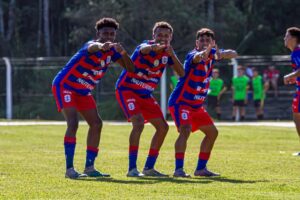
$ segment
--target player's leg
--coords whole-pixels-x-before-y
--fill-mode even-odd
[[[143,172],[146,176],[168,176],[155,170],[154,167],[155,164],[161,147],[164,141],[166,135],[168,131],[169,127],[167,123],[164,119],[165,118],[155,118],[153,119],[149,119],[148,121],[153,125],[155,129],[155,133],[152,139],[149,152],[145,165]]]
[[[207,170],[206,166],[208,161],[210,157],[211,152],[218,135],[218,131],[214,124],[210,124],[212,125],[201,126],[199,129],[205,134],[204,140],[203,138],[200,148],[200,150],[199,157],[197,167],[194,174],[196,176],[219,176],[219,174],[214,173]]]
[[[127,176],[132,177],[137,177],[142,176],[144,175],[137,170],[137,161],[139,145],[140,137],[142,132],[144,128],[144,119],[142,115],[143,114],[138,113],[140,114],[136,114],[131,117],[130,120],[132,123],[132,128],[129,139],[129,166]]]
[[[74,168],[73,162],[74,158],[75,151],[76,145],[76,134],[78,127],[78,116],[77,111],[75,107],[67,107],[62,109],[62,112],[65,119],[67,123],[67,128],[64,139],[64,144],[66,163],[66,175],[65,173],[66,178],[76,179],[77,178],[87,176],[77,172]]]
[[[240,121],[244,121],[245,119],[246,110],[245,109],[245,103],[241,103],[240,107],[239,105],[240,115]]]
[[[277,78],[272,78],[270,81],[272,86],[274,90],[274,97],[278,97],[278,91]]]
[[[98,156],[99,146],[101,134],[102,126],[102,121],[96,108],[92,109],[86,110],[81,110],[80,113],[82,116],[86,121],[89,127],[88,132],[87,139],[86,156],[86,160],[84,173],[91,177],[109,177],[109,174],[106,174],[102,173],[95,169],[94,165],[96,157]]]
[[[236,100],[234,100],[233,107],[232,116],[232,120],[235,121],[236,119],[237,114],[238,110],[238,107],[236,103]]]
[[[189,124],[183,124],[185,125],[180,125],[179,130],[179,135],[175,143],[175,171],[173,175],[175,177],[190,177],[190,175],[185,173],[184,168],[184,161],[185,153],[187,146],[187,141],[190,135],[191,131],[191,125]]]
[[[217,99],[216,107],[215,108],[217,116],[217,119],[220,120],[221,118],[221,109],[219,100]]]
[[[295,113],[294,111],[293,115],[293,119],[296,126],[296,129],[300,140],[300,113]],[[292,155],[299,156],[300,156],[300,152],[297,152]]]

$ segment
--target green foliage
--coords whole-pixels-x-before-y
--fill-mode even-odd
[[[100,170],[111,174],[113,178],[102,178],[98,179],[90,178],[79,180],[64,179],[65,168],[63,144],[63,137],[65,130],[65,126],[0,126],[0,186],[1,190],[0,199],[154,199],[244,199],[248,200],[267,199],[300,199],[299,159],[290,155],[300,146],[294,128],[237,126],[219,127],[219,136],[215,145],[213,153],[208,164],[209,169],[223,174],[220,178],[192,178],[188,179],[174,178],[126,178],[128,159],[128,139],[131,126],[115,126],[104,124],[101,140],[100,152],[95,165]],[[171,126],[156,164],[158,170],[171,175],[174,169],[174,143],[178,135],[175,127]],[[197,161],[200,142],[203,137],[201,133],[191,134],[188,144],[187,151],[185,155],[185,169],[188,173],[193,174]],[[86,136],[88,129],[87,125],[80,125],[77,136],[76,154],[74,162],[75,166],[79,171],[83,171],[85,160]],[[154,131],[152,127],[146,126],[141,138],[138,162],[138,168],[142,169],[147,156],[150,141]]]

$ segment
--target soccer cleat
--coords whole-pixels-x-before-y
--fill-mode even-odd
[[[85,174],[81,174],[77,172],[74,168],[70,168],[66,170],[65,177],[67,178],[74,179],[87,177],[87,175]]]
[[[145,176],[156,177],[167,177],[170,176],[162,173],[161,173],[154,169],[145,169],[144,168],[143,173]]]
[[[291,155],[295,156],[300,156],[300,152],[296,152]]]
[[[89,167],[84,170],[84,174],[85,174],[89,177],[110,177],[110,176],[109,174],[101,173],[101,172],[97,170],[92,166],[93,167]]]
[[[133,169],[129,171],[128,170],[127,177],[143,177],[144,175],[144,174],[139,172],[137,169],[138,168],[135,168]]]
[[[179,177],[186,178],[190,178],[191,176],[184,171],[183,168],[180,168],[176,170],[175,171],[173,175],[173,177]]]
[[[205,168],[201,170],[197,170],[194,172],[194,176],[200,176],[209,177],[220,176],[220,174],[209,171],[207,168]]]

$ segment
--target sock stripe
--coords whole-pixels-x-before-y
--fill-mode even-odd
[[[204,160],[209,160],[210,154],[210,152],[200,152],[199,155],[199,159]]]
[[[91,151],[97,153],[98,153],[99,149],[98,147],[87,146],[87,151]]]
[[[65,136],[64,138],[64,142],[69,143],[76,143],[76,137],[71,137]]]
[[[138,151],[139,147],[140,146],[129,146],[129,152],[136,151]]]
[[[155,149],[150,149],[149,152],[149,156],[158,156],[159,154],[159,150]]]
[[[175,158],[178,159],[184,159],[185,153],[183,152],[177,152],[179,153],[175,153]]]

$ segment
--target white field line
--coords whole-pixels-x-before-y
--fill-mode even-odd
[[[263,126],[282,127],[290,127],[294,128],[295,126],[293,122],[216,122],[215,125],[218,126]],[[0,126],[26,126],[45,125],[66,125],[66,122],[62,121],[2,121],[1,123],[0,121]],[[131,123],[127,122],[104,121],[104,126],[105,124],[109,125],[122,126],[127,125],[131,125]],[[88,124],[84,121],[80,121],[80,125],[86,125]],[[169,125],[173,126],[175,125],[173,121],[168,121]]]

